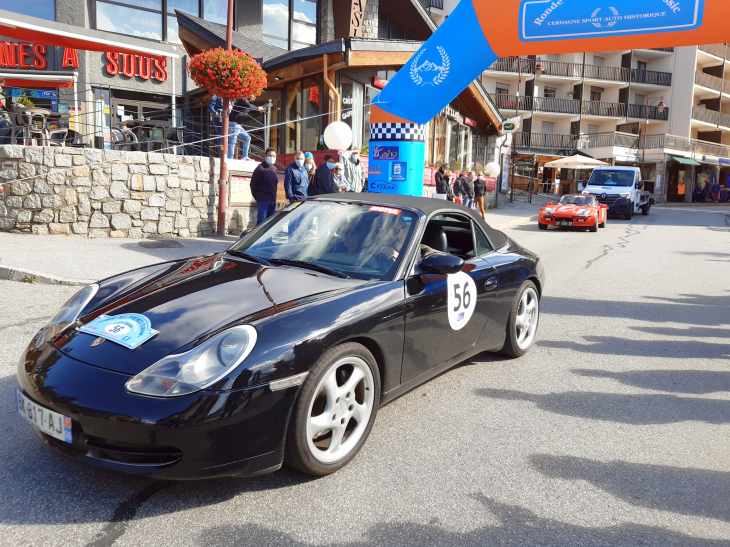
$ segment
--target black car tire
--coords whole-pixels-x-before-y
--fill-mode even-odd
[[[520,305],[526,293],[530,292],[537,299],[539,294],[535,285],[532,281],[525,281],[515,297],[511,307],[507,324],[505,341],[500,353],[513,358],[519,358],[528,352],[534,342],[534,339],[539,322],[539,300],[537,303],[537,314],[534,321],[535,329],[532,339],[527,347],[521,347],[518,342],[516,328],[517,317],[520,309]]]
[[[376,360],[368,349],[357,343],[346,343],[329,350],[323,354],[311,370],[300,389],[289,424],[286,441],[285,460],[287,464],[308,474],[323,476],[336,472],[350,462],[357,454],[367,440],[375,420],[380,399],[380,376]],[[366,375],[353,391],[352,397],[367,397],[366,391],[372,389],[373,393],[369,417],[356,443],[336,461],[322,463],[312,451],[312,445],[309,441],[307,432],[314,406],[324,404],[322,415],[327,408],[326,388],[321,385],[331,373],[333,368],[338,368],[334,372],[338,387],[343,387],[352,376],[344,377],[341,385],[338,376],[342,369],[352,365],[345,364],[348,360],[358,363],[358,366],[367,366],[370,372],[370,378]],[[349,427],[351,421],[355,423],[346,412],[344,419],[339,416],[340,408],[337,404],[331,410],[335,423],[345,419],[345,428]],[[326,402],[321,403],[322,391]],[[365,385],[371,380],[372,386]],[[349,438],[345,436],[343,443]],[[354,434],[354,428],[349,434]]]
[[[649,204],[645,204],[642,208],[642,215],[644,216],[648,216],[649,212],[650,206]]]
[[[548,228],[548,224],[538,223],[540,231],[541,230],[547,230]]]
[[[626,214],[625,215],[625,220],[632,220],[634,211],[633,208],[633,203],[632,203],[630,212]]]
[[[598,232],[598,224],[596,221],[596,223],[588,228],[590,232]]]
[[[606,223],[605,221],[603,222],[598,225],[600,229],[601,228],[605,228],[606,227]]]

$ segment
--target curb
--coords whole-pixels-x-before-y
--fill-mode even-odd
[[[521,218],[516,220],[493,226],[494,228],[499,229],[505,229],[525,224],[538,220],[539,215],[535,215],[533,216]]]
[[[84,286],[92,283],[94,281],[74,279],[70,279],[37,272],[21,268],[5,266],[0,266],[0,280],[18,281],[23,282],[26,276],[31,276],[36,278],[34,283],[41,284],[70,286]]]

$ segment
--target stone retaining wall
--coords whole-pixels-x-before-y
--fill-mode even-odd
[[[3,145],[0,150],[0,231],[41,234],[86,234],[90,237],[138,238],[162,236],[188,237],[214,234],[217,216],[216,198],[219,161],[210,158],[167,154],[71,148]],[[252,222],[251,212],[245,218],[239,214],[229,220],[229,229],[239,231],[244,227],[237,225]]]

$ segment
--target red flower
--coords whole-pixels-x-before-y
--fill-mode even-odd
[[[205,51],[192,57],[185,67],[190,71],[190,76],[197,85],[224,98],[234,100],[244,97],[259,96],[267,86],[267,74],[251,56],[238,50],[227,51],[219,47],[214,49]]]

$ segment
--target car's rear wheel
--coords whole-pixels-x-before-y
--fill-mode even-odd
[[[546,230],[548,229],[548,225],[543,223],[539,223],[539,229],[542,230]]]
[[[599,224],[599,228],[605,228],[606,226],[606,220],[605,220]]]
[[[287,437],[285,459],[287,463],[306,473],[323,476],[339,470],[352,460],[364,444],[372,428],[377,412],[380,396],[380,377],[376,361],[366,348],[356,343],[347,343],[327,351],[315,364],[302,386],[291,418]]]
[[[539,320],[539,299],[536,285],[531,281],[526,281],[521,287],[512,304],[507,326],[506,339],[500,353],[517,358],[528,352],[534,342]]]

